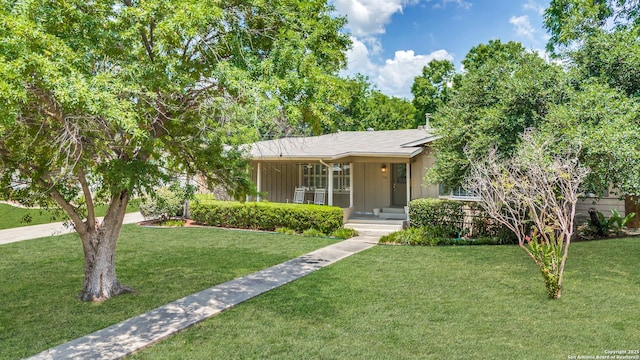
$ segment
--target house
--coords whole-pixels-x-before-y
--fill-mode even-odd
[[[314,188],[326,189],[326,204],[344,208],[347,216],[354,214],[372,214],[381,209],[390,210],[398,209],[404,216],[404,208],[411,200],[419,198],[453,198],[463,200],[474,200],[462,193],[443,194],[440,186],[426,184],[423,180],[427,170],[436,163],[431,145],[438,137],[422,127],[417,129],[374,131],[347,131],[312,137],[283,138],[254,143],[249,151],[253,166],[252,179],[261,195],[248,199],[254,201],[289,202],[293,200],[295,188],[300,187],[305,188],[305,202],[313,200]],[[588,219],[588,210],[592,207],[608,215],[610,209],[616,209],[624,215],[624,202],[612,191],[599,199],[585,198],[578,203],[576,215],[580,222]]]
[[[433,165],[435,160],[431,148],[431,143],[438,138],[423,128],[418,129],[377,131],[347,131],[312,137],[286,138],[257,142],[251,148],[250,152],[253,168],[252,178],[260,194],[257,198],[249,200],[280,202],[286,202],[293,199],[295,187],[303,187],[306,191],[306,200],[312,200],[315,188],[326,189],[326,204],[342,207],[349,214],[354,212],[368,214],[374,213],[374,209],[399,209],[404,216],[404,207],[413,199],[439,196],[439,185],[423,185],[423,178],[427,169]]]

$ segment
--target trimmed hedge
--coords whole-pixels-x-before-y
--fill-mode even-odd
[[[419,228],[426,227],[431,228],[431,233],[435,228],[439,232],[438,237],[457,238],[462,236],[468,238],[495,238],[499,239],[499,243],[506,244],[513,244],[517,243],[517,239],[513,233],[507,228],[491,219],[485,211],[481,208],[477,202],[469,201],[448,200],[436,199],[417,199],[410,202],[409,207],[410,226]]]
[[[433,226],[441,228],[444,231],[456,236],[463,231],[465,214],[464,209],[465,203],[460,201],[433,199],[426,198],[424,199],[417,199],[410,202],[409,207],[409,216],[412,227],[418,227]]]
[[[271,203],[265,202],[250,202],[244,203],[228,201],[208,201],[194,205],[191,210],[191,219],[197,222],[212,226],[247,229],[273,231],[277,228],[284,227],[300,232],[310,229],[316,229],[327,235],[343,226],[343,210],[339,207],[315,205]]]

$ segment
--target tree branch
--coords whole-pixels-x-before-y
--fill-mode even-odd
[[[39,183],[42,188],[50,188],[49,193],[53,200],[67,213],[74,224],[76,230],[80,235],[84,235],[87,231],[86,225],[77,213],[74,208],[55,188],[52,184],[48,184],[47,181],[41,179]]]
[[[77,171],[77,175],[85,198],[87,209],[87,226],[90,231],[95,229],[96,225],[95,209],[91,192],[86,179],[86,175],[85,170],[78,166]]]

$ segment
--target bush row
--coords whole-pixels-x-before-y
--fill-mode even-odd
[[[431,199],[417,199],[410,202],[409,207],[409,215],[411,222],[411,226],[416,228],[429,227],[436,228],[441,237],[450,238],[498,238],[501,243],[518,243],[515,235],[506,227],[492,220],[484,210],[479,206],[477,202],[466,201]]]
[[[437,226],[426,226],[424,227],[415,227],[392,233],[382,237],[379,241],[380,244],[395,244],[419,246],[421,245],[428,246],[463,245],[495,245],[500,244],[500,239],[489,237],[481,237],[474,239],[450,237],[444,235],[441,228]]]
[[[244,203],[228,201],[207,201],[194,205],[191,210],[191,216],[192,220],[211,226],[273,231],[277,228],[284,227],[300,232],[310,229],[315,229],[325,234],[330,234],[343,226],[343,210],[338,207],[314,205],[259,202]]]

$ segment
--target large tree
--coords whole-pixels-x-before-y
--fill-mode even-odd
[[[427,114],[432,114],[449,101],[451,89],[455,75],[455,69],[453,63],[448,60],[433,60],[423,67],[421,76],[415,77],[411,89],[413,96],[412,103],[416,109],[416,121],[419,125],[425,122]]]
[[[503,43],[497,40],[472,48],[463,62],[466,72],[457,79],[448,103],[440,107],[432,118],[432,124],[442,139],[435,144],[437,161],[436,165],[428,175],[428,181],[444,184],[445,189],[454,189],[460,186],[469,168],[470,159],[485,157],[488,150],[494,146],[501,155],[510,155],[517,147],[521,134],[526,128],[539,126],[544,120],[551,105],[560,101],[564,90],[564,73],[559,66],[550,64],[536,54],[527,51],[521,44],[513,42]]]
[[[85,258],[83,288],[78,298],[85,301],[101,301],[130,290],[117,280],[115,265],[115,247],[129,199],[136,193],[150,190],[174,171],[202,172],[211,184],[221,184],[239,195],[250,190],[244,157],[232,146],[247,140],[248,129],[257,129],[268,119],[318,128],[331,121],[331,112],[337,110],[325,101],[335,83],[337,71],[345,64],[344,52],[349,43],[348,37],[339,33],[345,19],[331,17],[331,9],[324,0],[230,1],[165,1],[105,0],[87,1],[1,0],[0,5],[0,165],[2,171],[2,196],[33,204],[55,204],[67,213],[81,239]],[[104,221],[97,222],[94,206],[101,200],[109,204]]]
[[[587,156],[582,159],[595,171],[587,183],[595,194],[603,194],[611,183],[626,196],[626,212],[640,213],[638,198],[640,194],[640,165],[640,143],[637,135],[640,125],[636,103],[640,102],[640,8],[637,0],[605,0],[591,1],[569,0],[553,0],[545,14],[545,25],[552,35],[547,48],[570,65],[576,89],[584,94],[571,97],[571,104],[578,106],[574,111],[568,110],[568,117],[575,117],[571,124],[593,127],[588,137],[581,140],[593,147],[585,147],[585,155],[598,153],[603,160]],[[640,217],[636,217],[629,225],[640,228]],[[580,97],[590,102],[586,107]],[[577,134],[586,131],[578,129]]]

